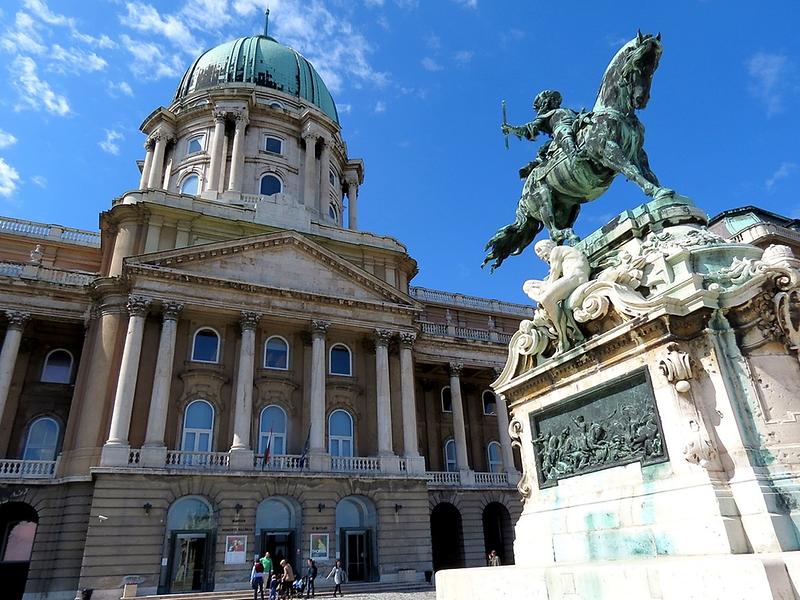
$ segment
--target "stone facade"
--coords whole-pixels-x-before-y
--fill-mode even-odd
[[[140,594],[245,587],[252,555],[266,549],[286,557],[299,569],[313,550],[322,571],[340,556],[354,581],[420,580],[442,566],[479,566],[491,547],[512,563],[513,525],[520,513],[517,489],[519,458],[512,453],[506,407],[489,388],[505,358],[507,342],[531,307],[410,286],[418,265],[398,240],[357,230],[358,187],[365,177],[362,160],[349,158],[337,123],[313,104],[274,89],[238,83],[201,89],[151,113],[141,127],[147,138],[140,189],[123,193],[100,218],[99,233],[12,219],[0,219],[0,303],[4,336],[0,365],[0,530],[34,536],[29,561],[0,562],[4,582],[25,587],[25,598],[73,599],[78,589],[94,588],[94,599],[118,598],[124,582],[137,583]],[[267,136],[281,141],[266,148]]]

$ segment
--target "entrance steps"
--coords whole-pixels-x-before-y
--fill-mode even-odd
[[[433,585],[423,582],[400,582],[386,583],[368,582],[362,583],[347,583],[342,586],[346,597],[350,596],[391,592],[410,592],[431,591],[435,589]],[[240,590],[209,592],[198,592],[143,596],[137,596],[135,600],[253,600],[253,590],[248,587]],[[323,587],[318,585],[315,598],[331,598],[333,591],[333,585]]]

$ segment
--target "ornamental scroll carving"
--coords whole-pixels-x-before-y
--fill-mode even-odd
[[[680,347],[677,343],[673,342],[667,345],[665,354],[659,363],[659,369],[666,378],[669,383],[673,385],[677,392],[682,393],[687,393],[690,389],[690,385],[689,380],[692,379],[692,371],[690,359],[688,353],[680,351]]]

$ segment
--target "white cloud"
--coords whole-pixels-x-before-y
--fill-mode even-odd
[[[113,49],[117,47],[117,45],[109,36],[102,34],[96,37],[73,29],[72,34],[73,38],[81,42],[91,46],[103,49]]]
[[[122,81],[118,82],[109,81],[107,85],[107,92],[111,97],[115,98],[124,95],[124,96],[133,97],[134,93],[132,88],[126,81]]]
[[[364,0],[364,4],[367,6],[372,7],[382,7],[384,4],[384,0]]]
[[[119,132],[115,130],[111,130],[105,129],[106,135],[105,139],[98,142],[98,144],[102,150],[110,154],[115,155],[119,155],[119,147],[117,142],[123,140],[124,136]]]
[[[49,9],[43,0],[24,0],[24,6],[27,9],[42,21],[50,25],[65,26],[72,28],[76,27],[74,19],[54,13]]]
[[[426,57],[422,59],[421,63],[424,69],[428,71],[434,72],[442,70],[442,66],[438,63],[431,57]]]
[[[378,114],[386,112],[386,104],[382,101],[377,101],[374,107],[374,111],[377,115]]]
[[[20,178],[18,171],[11,166],[0,156],[0,196],[9,197],[15,192]]]
[[[7,148],[15,144],[18,140],[14,135],[0,129],[0,149]]]
[[[335,106],[337,106],[337,110],[339,114],[350,114],[352,111],[352,105],[347,103],[340,103]]]
[[[426,38],[425,42],[428,47],[434,50],[439,50],[442,46],[441,39],[438,35],[431,33]]]
[[[769,190],[773,188],[780,180],[785,179],[789,177],[800,169],[800,165],[792,162],[782,162],[777,169],[765,182],[765,187]]]
[[[784,55],[759,52],[748,59],[744,64],[751,79],[751,93],[765,105],[767,116],[771,116],[783,111],[783,103],[782,90],[789,64],[788,58]]]
[[[48,183],[46,178],[40,175],[36,175],[31,177],[31,181],[37,186],[42,188],[46,188]]]
[[[145,80],[155,80],[165,77],[177,77],[184,71],[184,65],[180,57],[172,53],[165,53],[162,47],[156,44],[133,39],[126,35],[121,35],[122,46],[132,55],[133,60],[130,64],[131,71],[139,78]]]
[[[159,35],[165,38],[182,51],[193,55],[199,53],[202,49],[184,20],[175,15],[162,15],[153,6],[139,2],[128,2],[126,6],[127,14],[120,17],[122,24],[135,30],[146,33]]]
[[[461,65],[465,65],[471,61],[474,55],[474,51],[463,50],[459,50],[454,55],[454,59],[457,63]]]
[[[463,7],[473,9],[477,9],[478,5],[478,0],[454,0],[455,2]]]
[[[41,37],[37,30],[37,24],[31,16],[23,12],[17,12],[15,18],[14,27],[6,30],[0,39],[0,43],[6,51],[14,53],[23,52],[38,54],[43,53],[46,49]]]
[[[32,58],[24,56],[17,56],[9,67],[13,84],[18,93],[20,103],[15,108],[20,109],[26,107],[38,110],[42,108],[54,114],[62,116],[70,113],[70,107],[66,97],[54,92],[48,83],[38,77],[36,63]]]
[[[60,73],[70,73],[93,72],[105,69],[107,65],[106,61],[93,52],[88,52],[73,47],[65,48],[55,43],[51,48],[49,54],[49,58],[56,63],[53,69]]]

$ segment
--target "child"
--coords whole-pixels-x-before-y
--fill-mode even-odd
[[[269,600],[277,600],[278,596],[278,577],[274,574],[270,577],[269,588]]]
[[[346,573],[341,566],[340,560],[336,560],[336,562],[334,566],[329,574],[326,578],[327,579],[333,576],[335,585],[334,590],[333,597],[336,597],[337,591],[340,596],[344,596],[340,585],[346,581]]]

